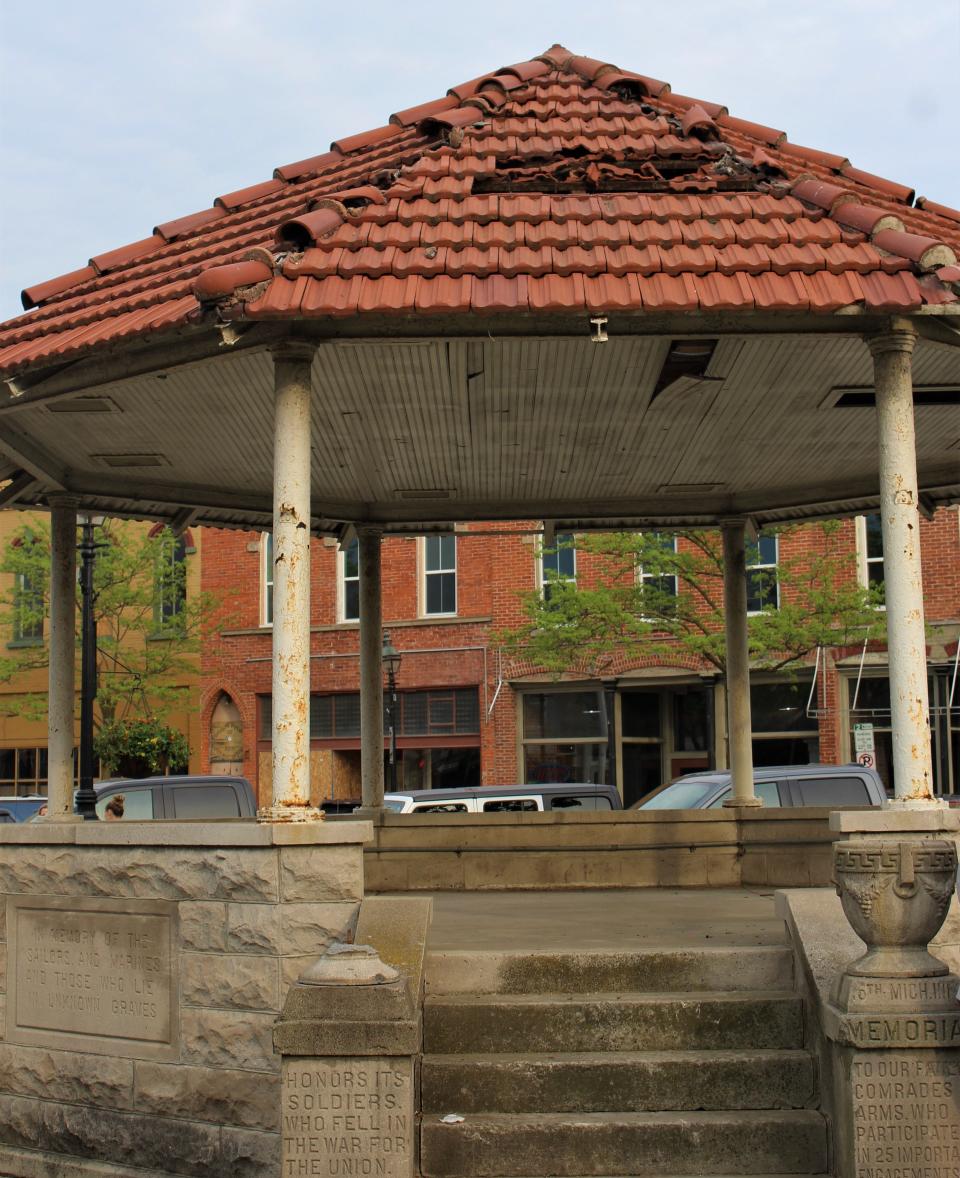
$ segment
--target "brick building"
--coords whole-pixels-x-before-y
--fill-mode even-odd
[[[600,680],[547,676],[504,657],[496,635],[521,618],[520,595],[543,583],[536,524],[460,526],[446,537],[387,537],[383,553],[383,622],[402,657],[398,678],[398,784],[407,788],[536,780],[612,780],[628,804],[662,781],[687,770],[726,763],[723,680],[711,667],[678,650],[677,656],[615,661]],[[270,539],[264,534],[204,530],[203,586],[222,598],[226,619],[217,642],[208,644],[202,659],[201,762],[204,768],[246,773],[269,797],[270,754],[271,628]],[[754,753],[756,765],[853,759],[855,724],[872,724],[877,765],[891,786],[889,697],[885,649],[874,646],[825,649],[789,674],[757,673],[752,678]],[[331,539],[315,539],[312,548],[311,751],[314,798],[359,799],[358,573],[355,543],[342,552]],[[960,691],[957,687],[957,645],[960,632],[960,527],[957,508],[947,508],[923,522],[921,536],[927,619],[932,743],[936,789],[942,793],[960,791]],[[871,584],[883,579],[882,550],[873,516],[843,521],[838,542],[850,553],[850,573]],[[810,526],[785,532],[757,553],[776,583],[776,566],[815,550],[819,529]],[[591,558],[572,549],[546,559],[561,562],[560,573],[590,584]],[[774,584],[774,600],[791,586]]]

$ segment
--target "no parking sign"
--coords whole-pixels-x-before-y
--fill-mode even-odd
[[[872,723],[855,723],[854,728],[854,745],[857,763],[868,768],[875,768],[875,754],[874,727]]]

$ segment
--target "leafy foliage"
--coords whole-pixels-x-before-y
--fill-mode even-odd
[[[154,720],[116,721],[102,726],[94,741],[94,751],[105,772],[111,774],[119,772],[133,776],[161,774],[168,770],[173,773],[185,772],[189,761],[189,746],[186,736],[178,730]]]
[[[559,577],[549,580],[548,591],[522,594],[523,622],[498,636],[507,653],[554,674],[574,671],[591,675],[603,674],[617,660],[626,664],[644,658],[692,657],[725,672],[722,541],[718,531],[684,530],[668,534],[658,532],[579,535],[575,542],[580,564],[590,570],[574,584]],[[816,542],[806,546],[802,554],[779,562],[775,570],[751,572],[752,589],[759,597],[776,601],[748,618],[751,661],[757,668],[780,669],[799,662],[820,646],[857,644],[885,636],[885,614],[877,609],[878,595],[860,586],[856,575],[855,556],[839,540],[837,523],[804,526],[815,530]],[[771,577],[779,582],[779,594],[771,591]],[[664,541],[675,535],[678,543]]]
[[[136,717],[164,718],[181,703],[187,693],[203,638],[213,630],[213,600],[209,594],[185,594],[185,563],[176,559],[178,540],[168,528],[151,537],[140,527],[110,520],[106,527],[96,529],[97,551],[94,572],[98,665],[97,725],[102,726]],[[0,682],[15,682],[19,677],[48,666],[48,645],[43,636],[44,620],[49,614],[50,538],[46,521],[36,521],[17,530],[0,556],[0,573],[5,573],[6,591],[0,598],[0,632],[13,636],[30,632],[34,637],[0,646]],[[29,691],[0,698],[8,713],[39,720],[46,712],[46,691]],[[77,663],[80,656],[80,588],[77,584]]]

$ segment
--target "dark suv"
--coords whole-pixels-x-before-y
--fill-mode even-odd
[[[832,765],[815,763],[805,765],[754,767],[755,795],[762,800],[765,807],[786,807],[813,806],[830,808],[880,806],[887,799],[884,786],[876,771],[856,764]],[[631,808],[652,809],[697,809],[720,808],[731,795],[731,775],[729,771],[703,771],[686,775],[658,788]]]
[[[162,820],[185,819],[219,820],[228,818],[253,817],[256,812],[256,800],[252,785],[242,776],[158,776],[149,778],[105,781],[95,787],[97,796],[96,809],[102,820],[108,801],[119,794],[124,798],[123,820],[158,819]]]

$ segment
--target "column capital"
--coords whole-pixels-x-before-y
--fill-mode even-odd
[[[721,529],[730,530],[745,530],[748,523],[748,517],[745,515],[727,515],[718,518],[718,525]]]
[[[270,348],[271,353],[275,363],[311,363],[317,350],[317,345],[305,341],[289,340],[284,340]]]
[[[46,496],[46,504],[52,509],[56,508],[69,509],[77,509],[79,505],[79,500],[77,496],[59,493],[52,493]]]
[[[891,321],[887,330],[866,336],[866,342],[871,352],[874,357],[887,353],[896,352],[911,354],[914,349],[917,338],[917,330],[909,320],[901,319]]]

